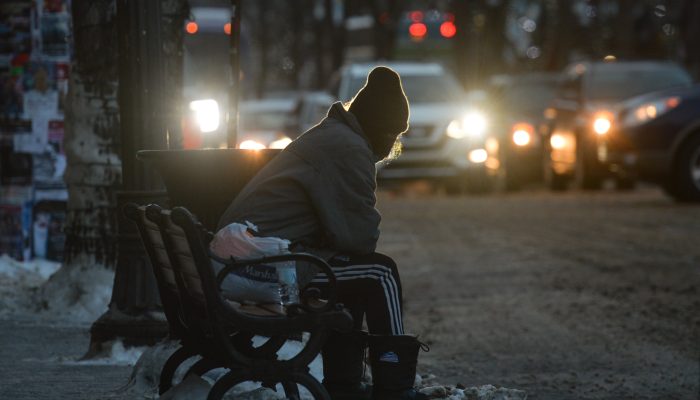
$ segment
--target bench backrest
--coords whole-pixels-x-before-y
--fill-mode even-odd
[[[199,307],[206,307],[206,298],[204,286],[197,267],[197,263],[191,247],[185,232],[181,227],[173,223],[170,212],[166,210],[163,213],[163,228],[162,232],[166,240],[171,257],[183,281],[186,296]]]
[[[155,277],[164,311],[172,332],[177,338],[182,338],[186,329],[182,316],[182,301],[180,297],[181,285],[178,281],[178,277],[170,261],[157,224],[147,217],[147,207],[129,203],[124,208],[124,214],[136,224]]]

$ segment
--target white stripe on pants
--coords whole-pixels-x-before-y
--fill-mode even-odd
[[[396,335],[400,335],[404,334],[402,319],[401,306],[397,284],[390,268],[383,265],[374,264],[368,265],[354,265],[331,267],[338,281],[349,281],[359,279],[371,279],[377,281],[382,287],[386,301],[391,322],[392,334]],[[320,273],[313,279],[312,283],[327,283],[328,280],[325,274]]]

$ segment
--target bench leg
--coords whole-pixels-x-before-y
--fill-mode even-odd
[[[322,384],[307,372],[297,372],[292,375],[292,380],[281,382],[287,399],[296,400],[301,399],[297,385],[300,385],[307,389],[314,400],[331,400],[330,395]],[[250,371],[242,370],[233,370],[220,377],[215,383],[208,394],[207,400],[221,400],[228,391],[240,383],[251,380]]]
[[[253,358],[273,360],[277,358],[277,352],[285,343],[287,338],[284,336],[274,336],[270,338],[262,345],[256,348],[252,346],[252,339],[254,334],[241,332],[236,334],[233,338],[233,344],[235,349],[245,356]]]
[[[161,370],[159,385],[159,394],[163,394],[172,387],[172,381],[177,368],[186,360],[196,355],[197,353],[185,347],[180,347],[168,358]]]
[[[185,378],[191,375],[201,376],[214,369],[222,368],[226,366],[220,362],[215,361],[208,359],[203,358],[198,361],[189,368],[184,377]]]
[[[331,397],[323,385],[311,375],[307,372],[294,373],[294,381],[308,390],[314,400],[331,400]],[[294,399],[301,399],[297,385],[293,382],[285,382],[283,385],[287,398]],[[288,385],[289,387],[290,392],[288,392]]]
[[[232,388],[237,385],[250,379],[247,371],[236,370],[234,371],[229,371],[217,380],[210,390],[207,396],[207,400],[221,400],[226,393]]]
[[[299,400],[301,399],[297,385],[293,382],[283,382],[282,385],[285,393],[286,399]]]

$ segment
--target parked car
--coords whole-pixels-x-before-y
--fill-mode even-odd
[[[282,97],[257,100],[251,100],[240,102],[239,115],[240,121],[236,147],[244,149],[263,149],[267,148],[284,149],[299,133],[296,129],[293,112],[296,102],[295,97]]]
[[[491,133],[499,140],[498,158],[506,190],[516,190],[529,183],[542,181],[542,162],[544,149],[541,128],[545,121],[543,113],[552,100],[560,77],[559,73],[533,72],[516,75],[501,75],[491,78],[489,86],[489,94],[493,108]]]
[[[677,65],[669,62],[651,61],[637,61],[633,62],[593,62],[577,63],[565,69],[564,76],[551,107],[544,112],[550,120],[546,141],[545,176],[550,188],[557,190],[565,190],[572,178],[577,187],[587,189],[599,189],[604,179],[608,176],[607,171],[599,161],[597,153],[597,139],[609,133],[615,123],[614,116],[618,104],[625,99],[649,92],[676,87],[688,87],[691,83],[691,79],[687,72]],[[628,188],[635,182],[629,178],[617,181],[620,188]]]
[[[681,201],[700,201],[700,85],[687,88],[675,89],[644,95],[625,101],[614,118],[616,122],[608,134],[599,138],[597,153],[600,159],[614,174],[624,176],[637,175],[641,178],[661,184],[669,195]]]
[[[449,192],[482,191],[488,188],[491,175],[495,173],[486,146],[487,120],[483,112],[470,105],[465,92],[449,71],[437,63],[395,62],[381,64],[391,68],[401,75],[404,89],[410,103],[410,128],[401,138],[403,149],[401,156],[387,165],[379,167],[378,180],[428,179],[444,184]],[[330,91],[334,98],[348,102],[364,84],[368,72],[378,64],[350,64],[341,69],[332,84]]]
[[[326,116],[329,109],[332,104],[334,99],[328,92],[322,91],[311,91],[299,94],[293,112],[296,124],[295,130],[300,134],[306,131],[320,122]]]

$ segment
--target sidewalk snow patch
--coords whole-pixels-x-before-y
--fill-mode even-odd
[[[109,365],[130,366],[134,366],[148,347],[125,347],[121,340],[115,340],[112,344],[109,354],[104,357],[97,357],[75,361],[74,364],[83,365]]]
[[[146,350],[136,364],[129,383],[121,392],[120,398],[125,400],[134,398],[153,399],[159,398],[157,392],[160,370],[165,361],[179,345],[174,342],[164,342]],[[422,392],[433,398],[452,400],[527,400],[527,394],[523,391],[487,385],[466,388],[462,385],[448,386],[434,383],[437,378],[433,375],[427,375],[422,378],[419,374],[416,378],[416,384]],[[184,373],[197,358],[193,357],[177,371],[174,381],[178,383],[160,397],[160,400],[204,400],[213,383],[228,371],[224,369],[217,369],[209,372],[202,377],[191,376],[183,380]],[[276,400],[284,398],[284,393],[279,383],[276,391],[262,387],[256,382],[243,382],[227,393],[223,400]],[[302,349],[309,336],[305,334],[301,342],[288,340],[278,353],[278,358],[284,360],[292,358]],[[319,355],[310,365],[310,372],[318,381],[322,380],[322,360]],[[267,338],[257,336],[253,338],[253,346],[262,345]],[[300,388],[301,399],[306,400],[313,399],[305,389]]]
[[[37,259],[24,262],[18,261],[5,254],[0,256],[0,314],[5,315],[19,313],[36,313],[39,307],[34,300],[34,296],[44,282],[61,267],[60,263]]]

